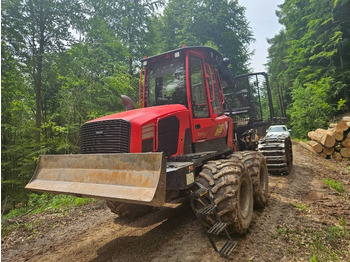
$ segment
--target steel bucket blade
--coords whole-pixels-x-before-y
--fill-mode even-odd
[[[28,189],[41,192],[47,192],[68,194],[80,196],[98,198],[123,202],[156,206],[161,206],[165,203],[166,180],[166,162],[162,153],[135,153],[129,154],[123,153],[121,154],[88,154],[66,155],[45,155],[39,157],[39,162],[34,175],[26,187]]]

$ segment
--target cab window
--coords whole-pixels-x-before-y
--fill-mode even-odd
[[[206,89],[203,75],[202,64],[202,59],[194,57],[190,57],[190,62],[189,66],[191,94],[191,100],[193,111],[193,116],[196,118],[205,118],[209,117],[209,111],[206,93]]]

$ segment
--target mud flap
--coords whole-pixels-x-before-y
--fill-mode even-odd
[[[165,203],[166,187],[166,160],[162,153],[136,153],[128,154],[124,153],[122,154],[88,154],[66,155],[50,155],[40,156],[38,164],[35,173],[25,188],[36,191],[67,194],[86,197],[90,197],[123,202],[155,206],[161,206]]]

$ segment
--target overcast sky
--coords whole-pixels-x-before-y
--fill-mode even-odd
[[[246,17],[249,22],[251,28],[253,32],[256,41],[250,45],[250,50],[254,50],[255,53],[251,60],[251,67],[253,68],[253,72],[257,72],[266,71],[264,64],[268,63],[267,62],[268,49],[269,45],[266,40],[268,38],[272,38],[276,34],[283,28],[279,23],[274,11],[278,9],[277,6],[283,3],[283,0],[238,0],[240,5],[246,7]]]

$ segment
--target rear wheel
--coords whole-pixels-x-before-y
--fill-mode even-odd
[[[210,189],[210,193],[216,205],[217,212],[222,221],[229,224],[228,231],[231,233],[245,234],[249,227],[253,214],[253,190],[251,180],[246,169],[241,161],[233,159],[222,159],[224,160],[210,161],[204,165],[197,179],[197,182]],[[210,219],[210,216],[206,221],[207,226],[211,226],[214,222],[216,218]]]
[[[240,160],[243,162],[251,178],[253,186],[254,202],[254,207],[258,208],[262,208],[267,204],[268,198],[268,172],[265,157],[261,153],[254,151],[244,151],[240,152],[236,152],[231,155],[231,159]]]
[[[144,215],[148,213],[152,210],[152,206],[147,206],[143,205],[133,204],[119,202],[106,200],[105,204],[112,212],[116,214],[120,217],[130,217],[130,218],[143,216]]]

